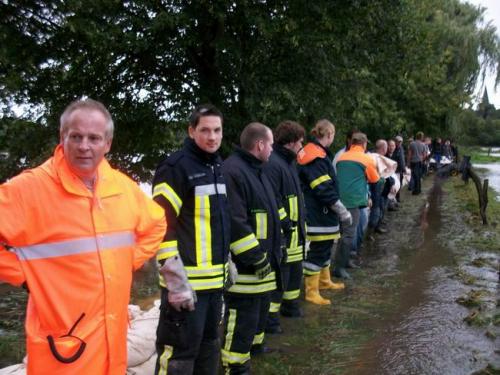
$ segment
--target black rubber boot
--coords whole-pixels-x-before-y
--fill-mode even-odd
[[[243,364],[232,364],[226,367],[224,367],[224,375],[249,375],[251,374],[250,369],[250,361],[248,361]]]
[[[299,305],[299,304],[298,300],[294,300],[288,301],[284,300],[280,308],[280,312],[282,316],[293,318],[298,318],[303,317],[303,313]]]
[[[271,313],[270,311],[267,318],[265,332],[269,334],[279,334],[283,333],[283,331],[280,324],[279,317],[279,313],[275,312]]]

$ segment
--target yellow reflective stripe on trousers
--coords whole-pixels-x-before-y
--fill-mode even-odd
[[[19,247],[15,248],[15,252],[21,261],[52,258],[109,250],[113,248],[125,247],[129,248],[135,245],[135,234],[131,231],[122,231],[124,232],[104,233],[97,234],[95,237],[86,237],[54,242],[42,243]]]
[[[293,300],[298,298],[300,294],[300,290],[299,289],[295,290],[285,291],[283,294],[283,300]]]
[[[259,345],[263,343],[264,339],[264,332],[262,332],[262,333],[254,335],[254,339],[253,340],[252,345]]]
[[[320,271],[313,271],[306,268],[304,268],[303,271],[303,275],[307,277],[307,276],[311,276],[316,275],[320,273]]]
[[[279,213],[279,217],[280,221],[285,219],[287,216],[285,209],[282,207],[281,207],[278,212]]]
[[[160,357],[159,361],[159,365],[160,369],[159,370],[158,375],[167,375],[168,366],[168,362],[171,357],[173,353],[173,349],[172,346],[165,345],[164,348],[163,352]]]
[[[182,205],[182,201],[172,187],[165,182],[155,186],[153,190],[153,198],[157,196],[162,196],[169,201],[172,206],[176,212],[176,216],[178,216]]]
[[[231,352],[224,349],[222,349],[221,352],[221,358],[224,365],[235,364],[243,364],[248,361],[250,360],[250,352],[245,353]]]
[[[266,212],[260,213],[262,212],[257,212],[256,214],[255,212],[256,224],[256,238],[259,239],[266,239],[267,237],[267,214]]]
[[[230,248],[232,252],[236,255],[238,255],[246,251],[254,248],[255,247],[259,246],[259,243],[252,232],[250,234],[230,244]]]
[[[222,362],[225,364],[240,364],[244,363],[250,359],[250,352],[244,353],[232,352],[231,349],[235,328],[236,324],[237,314],[237,309],[229,309],[228,313],[227,322],[227,330],[223,349],[221,351]]]
[[[311,181],[310,185],[311,189],[313,189],[317,186],[326,181],[332,180],[330,179],[332,178],[328,175],[323,175],[319,177],[312,181]]]
[[[291,196],[288,198],[289,206],[289,212],[290,220],[295,221],[293,222],[298,222],[298,197],[296,196]]]
[[[171,241],[166,241],[161,243],[158,251],[156,257],[157,261],[158,261],[169,258],[178,254],[177,240],[173,240]]]
[[[281,304],[282,303],[271,302],[270,304],[269,311],[270,313],[274,313],[279,312]]]
[[[293,255],[288,255],[286,263],[291,263],[298,262],[303,260],[303,255],[301,251],[300,253]]]

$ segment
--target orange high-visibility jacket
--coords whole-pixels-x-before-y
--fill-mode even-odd
[[[133,181],[123,174],[111,168],[104,159],[99,166],[94,193],[88,190],[80,179],[72,173],[64,158],[62,146],[57,146],[53,157],[37,168],[25,171],[0,187],[0,280],[16,285],[26,284],[30,291],[26,319],[26,333],[29,374],[125,374],[127,362],[126,340],[128,324],[128,305],[133,271],[155,254],[164,235],[166,227],[163,209],[145,195]],[[84,341],[85,347],[80,357],[70,363],[64,363],[78,352]],[[53,341],[53,351],[48,341]],[[55,358],[59,354],[62,361]]]

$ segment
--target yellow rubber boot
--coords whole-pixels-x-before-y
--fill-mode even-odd
[[[322,268],[320,272],[319,285],[319,289],[322,290],[340,290],[345,288],[345,286],[343,282],[332,282],[330,274],[330,267],[328,266],[323,268]]]
[[[304,280],[305,282],[305,299],[310,302],[314,304],[321,305],[327,305],[331,304],[331,301],[322,297],[319,293],[319,279],[320,275],[318,274],[309,276],[305,276]]]

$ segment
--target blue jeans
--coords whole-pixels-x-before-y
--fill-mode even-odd
[[[359,211],[360,212],[358,225],[356,229],[356,234],[352,245],[351,252],[355,252],[355,253],[359,254],[364,235],[368,222],[368,208],[364,207],[366,208],[360,208]]]

